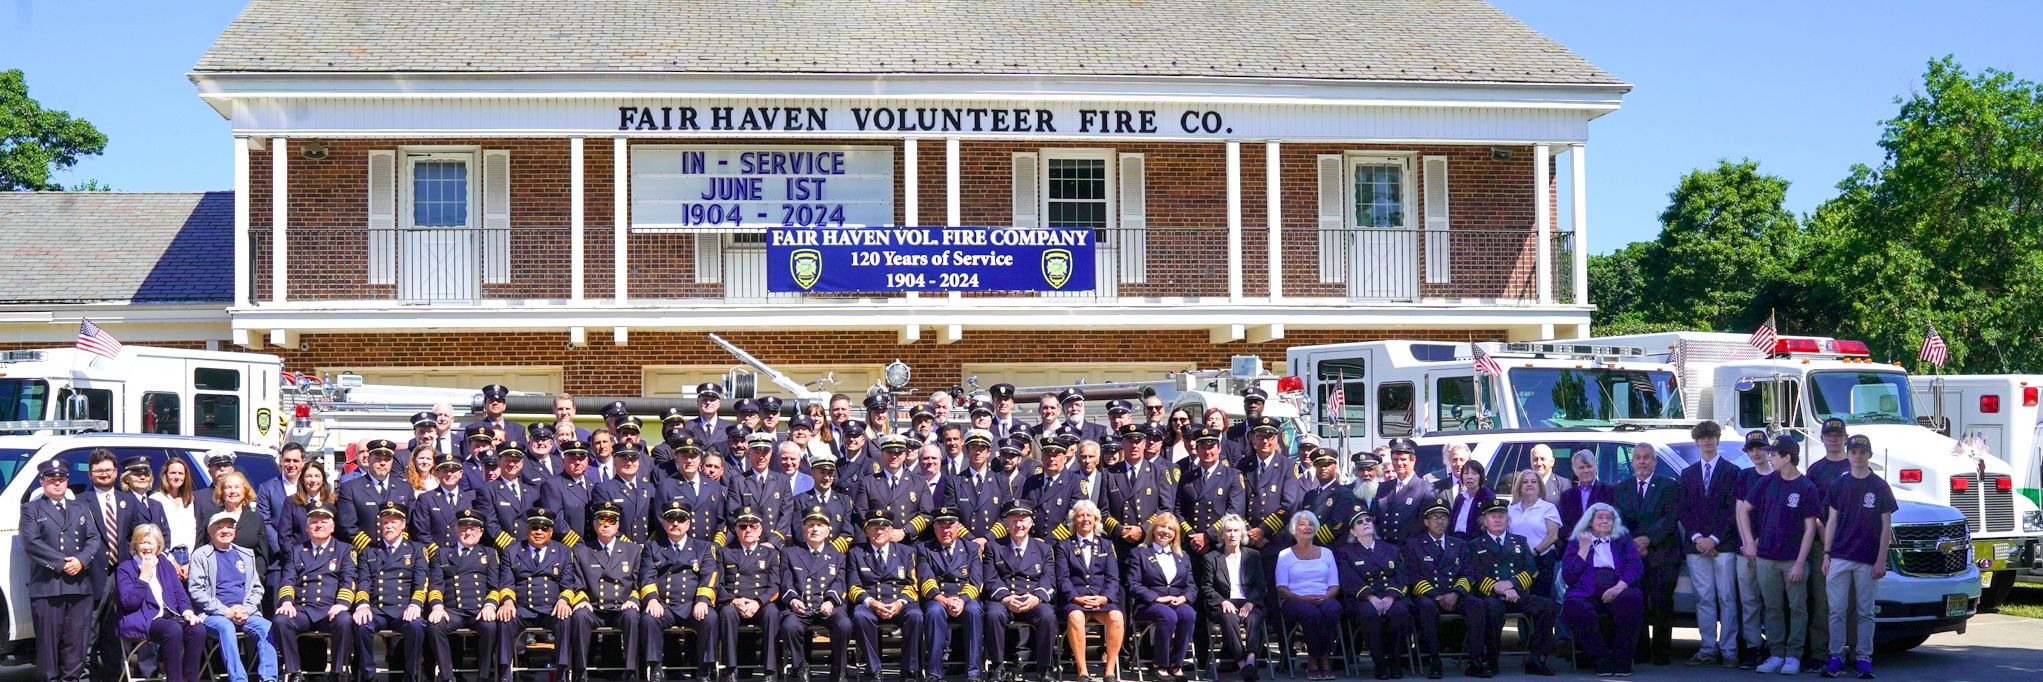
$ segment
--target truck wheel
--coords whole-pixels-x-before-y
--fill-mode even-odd
[[[2014,569],[1991,572],[1990,584],[1981,592],[1980,611],[1996,610],[2009,597],[2017,581],[2017,573]]]
[[[1881,653],[1899,653],[1914,649],[1925,643],[1928,637],[1927,635],[1921,635],[1896,639],[1883,642],[1876,645],[1876,650]]]

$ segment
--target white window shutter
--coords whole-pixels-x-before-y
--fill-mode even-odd
[[[484,284],[504,284],[510,282],[511,233],[509,171],[509,150],[484,150],[483,155],[483,189],[482,193]]]
[[[395,285],[396,253],[396,154],[394,150],[370,150],[368,154],[368,202],[367,219],[368,241],[368,280],[371,285]]]
[[[1317,174],[1319,247],[1318,272],[1320,282],[1337,283],[1345,281],[1345,274],[1349,239],[1344,229],[1347,210],[1346,187],[1343,176],[1344,157],[1336,153],[1317,156]]]
[[[696,233],[691,235],[694,243],[694,262],[695,282],[699,284],[714,284],[722,281],[722,261],[721,234],[713,233]]]
[[[1424,156],[1423,161],[1424,211],[1426,250],[1426,282],[1430,284],[1442,284],[1451,282],[1451,260],[1450,256],[1448,156]]]
[[[1040,183],[1038,155],[1034,152],[1017,152],[1013,154],[1012,173],[1012,221],[1014,227],[1037,227],[1041,225],[1039,187]]]
[[[1119,214],[1112,246],[1116,248],[1121,282],[1134,283],[1146,283],[1146,212],[1145,157],[1139,153],[1123,153],[1118,155],[1120,184],[1118,188]]]

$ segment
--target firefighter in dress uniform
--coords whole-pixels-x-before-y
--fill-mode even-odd
[[[791,534],[789,519],[794,509],[794,496],[790,476],[772,467],[772,448],[769,442],[764,450],[742,449],[744,458],[736,461],[733,468],[728,469],[722,480],[726,487],[725,500],[726,517],[741,508],[749,508],[762,518],[764,539],[777,545],[786,544]]]
[[[796,496],[794,509],[801,510],[805,517],[800,522],[805,524],[809,515],[820,509],[827,518],[830,532],[825,541],[840,553],[848,551],[851,543],[859,534],[855,532],[851,512],[852,500],[835,484],[838,478],[838,463],[834,456],[825,454],[817,456],[809,463],[811,476],[815,482],[815,487]],[[806,540],[806,530],[799,526],[795,529],[798,540]]]
[[[684,421],[684,428],[697,439],[704,449],[728,457],[732,455],[732,445],[729,441],[727,429],[734,423],[719,418],[717,414],[724,396],[721,384],[711,382],[699,384],[696,391],[697,419]]]
[[[1465,614],[1465,650],[1473,657],[1480,656],[1487,641],[1486,630],[1491,626],[1485,619],[1488,613],[1483,609],[1465,609],[1472,587],[1466,575],[1468,552],[1467,542],[1448,533],[1451,517],[1448,505],[1443,500],[1433,499],[1422,511],[1426,531],[1406,539],[1401,550],[1411,587],[1408,594],[1416,606],[1417,632],[1429,679],[1441,679],[1443,675],[1439,634],[1439,620],[1442,613]]]
[[[1407,597],[1408,575],[1398,547],[1375,536],[1374,519],[1365,510],[1351,510],[1347,525],[1350,530],[1334,550],[1341,585],[1343,610],[1347,619],[1359,624],[1368,645],[1376,680],[1401,679],[1405,676],[1401,656],[1411,626],[1410,609]],[[1323,455],[1331,461],[1331,451]]]
[[[894,521],[890,525],[890,541],[901,542],[920,536],[928,526],[928,512],[936,507],[927,492],[924,478],[906,467],[905,462],[911,449],[907,438],[899,435],[888,435],[880,438],[881,461],[876,464],[876,470],[867,476],[853,505],[853,516],[862,520],[870,519],[874,511],[887,512]]]
[[[807,682],[810,678],[809,649],[811,628],[822,627],[829,635],[831,668],[830,682],[846,681],[847,643],[853,628],[846,600],[847,578],[845,552],[835,545],[847,543],[844,537],[835,537],[837,521],[826,508],[816,504],[804,510],[798,530],[799,544],[781,550],[782,585],[785,589],[780,595],[781,616],[778,629],[793,661],[792,682]]]
[[[549,519],[545,525],[550,529],[550,539],[568,547],[579,544],[583,533],[590,531],[586,523],[588,506],[593,498],[595,488],[600,482],[599,477],[589,467],[590,452],[586,441],[572,440],[562,445],[562,472],[541,481],[536,507],[558,513],[557,520]],[[531,520],[528,509],[526,523]]]
[[[370,465],[366,474],[350,480],[339,486],[337,510],[340,535],[359,549],[366,547],[379,535],[381,510],[391,503],[396,503],[408,510],[414,499],[414,492],[407,479],[391,474],[395,464],[394,442],[384,439],[368,441],[367,448]]]
[[[371,650],[377,631],[394,630],[400,636],[389,648],[386,669],[407,677],[415,673],[426,635],[424,613],[429,593],[428,561],[422,544],[404,538],[409,510],[405,504],[392,501],[383,503],[376,511],[379,537],[356,552],[353,619],[355,630],[351,638],[355,647],[355,670],[359,680],[374,680],[375,669]]]
[[[764,519],[757,510],[741,506],[733,515],[734,543],[719,552],[723,558],[723,569],[717,589],[718,623],[721,630],[723,673],[724,682],[735,680],[738,630],[747,623],[760,627],[765,643],[765,661],[778,661],[777,627],[780,622],[780,610],[776,604],[780,592],[782,555],[776,546],[763,540]]]
[[[497,549],[482,545],[486,524],[484,516],[472,508],[456,513],[457,544],[440,548],[433,554],[428,570],[427,631],[441,680],[454,680],[453,654],[449,636],[453,631],[466,628],[477,632],[477,665],[484,680],[501,680],[508,677],[514,631],[506,629],[501,618],[502,586],[510,584],[511,576]],[[499,480],[517,480],[514,472]]]
[[[461,486],[463,467],[459,457],[450,452],[435,456],[434,471],[440,485],[437,489],[416,494],[410,516],[411,538],[432,547],[450,547],[458,542],[454,520],[460,511],[476,508],[478,491],[469,490]]]
[[[523,477],[526,452],[516,447],[506,447],[498,452],[498,479],[489,482],[477,497],[474,507],[481,519],[485,521],[485,544],[501,551],[509,548],[515,541],[514,533],[520,528],[523,513],[539,503],[539,489]]]
[[[924,672],[932,679],[941,678],[944,671],[943,661],[949,644],[949,622],[959,618],[963,626],[963,639],[957,643],[963,648],[968,680],[981,680],[982,670],[984,612],[980,600],[984,577],[981,546],[965,539],[966,528],[961,510],[947,507],[933,513],[935,540],[920,549],[916,558],[923,613],[924,647],[929,659]]]
[[[1221,546],[1220,520],[1230,514],[1243,515],[1246,496],[1241,471],[1221,461],[1222,439],[1220,430],[1203,426],[1188,431],[1186,439],[1192,443],[1194,456],[1189,467],[1182,473],[1177,494],[1178,513],[1189,550],[1200,555]]]
[[[1332,450],[1315,450],[1312,455],[1312,475],[1306,483],[1297,509],[1310,511],[1323,522],[1316,538],[1321,545],[1333,547],[1345,541],[1355,515],[1368,510],[1354,495],[1350,486],[1341,484],[1338,477],[1338,457]],[[1277,531],[1275,544],[1288,547],[1295,543],[1290,527]]]
[[[273,621],[286,679],[297,682],[303,673],[298,636],[305,632],[325,632],[328,636],[328,666],[335,674],[342,669],[343,656],[351,650],[354,630],[347,618],[354,596],[356,549],[335,539],[335,510],[328,504],[316,500],[305,509],[308,543],[292,549],[280,564]]]
[[[589,615],[584,621],[591,627],[577,628],[571,670],[586,671],[593,630],[599,626],[620,630],[625,644],[627,670],[638,671],[644,666],[643,639],[640,633],[643,587],[650,575],[642,546],[620,534],[627,507],[608,499],[593,503],[590,513],[594,527],[594,536],[574,548],[574,571],[578,573],[574,608]]]
[[[1033,530],[1037,538],[1060,542],[1073,536],[1068,522],[1070,505],[1077,499],[1083,499],[1081,477],[1068,464],[1077,441],[1071,435],[1060,434],[1042,438],[1040,445],[1044,460],[1044,469],[1027,478],[1018,496],[1031,502],[1035,510]]]
[[[1477,677],[1493,677],[1497,672],[1503,616],[1509,610],[1517,610],[1533,620],[1525,668],[1527,674],[1549,676],[1555,674],[1543,661],[1551,645],[1559,604],[1551,598],[1534,592],[1531,584],[1538,570],[1535,558],[1524,537],[1509,532],[1509,500],[1499,498],[1483,505],[1484,530],[1471,539],[1470,567],[1467,573],[1473,587],[1469,609],[1483,609],[1487,612],[1483,619],[1486,642],[1484,649],[1488,660],[1476,662],[1484,668],[1470,673]]]
[[[714,642],[719,632],[713,602],[721,564],[714,545],[690,536],[694,510],[684,501],[676,499],[663,503],[660,513],[663,528],[660,539],[649,544],[646,554],[651,573],[641,592],[645,603],[641,629],[646,636],[645,651],[649,667],[648,682],[665,682],[665,666],[663,662],[666,628],[679,626],[690,631],[694,645],[692,665],[697,674],[690,679],[706,678],[715,674]]]
[[[959,515],[964,538],[971,543],[975,554],[983,554],[988,544],[1005,538],[1006,529],[1000,517],[1000,510],[1013,496],[1005,478],[992,463],[994,436],[988,430],[974,429],[966,433],[963,443],[965,467],[951,479],[951,499],[945,504]]]
[[[923,614],[916,604],[918,600],[915,550],[913,546],[893,542],[895,527],[890,514],[885,509],[873,509],[860,520],[868,542],[852,549],[846,561],[850,584],[846,597],[852,608],[852,622],[861,648],[866,654],[865,680],[878,681],[880,668],[879,623],[884,622],[899,626],[904,651],[903,680],[920,679],[924,661],[921,652]]]
[[[589,626],[585,613],[574,610],[572,602],[578,588],[579,571],[575,570],[572,547],[556,542],[557,515],[550,508],[536,507],[525,512],[524,539],[505,553],[503,557],[510,577],[500,595],[499,618],[514,637],[529,626],[551,630],[555,651],[555,667],[572,673],[570,654],[576,633]]]
[[[36,656],[40,679],[73,682],[86,678],[85,655],[89,645],[95,594],[86,566],[107,550],[103,534],[92,521],[92,512],[86,501],[73,498],[68,489],[69,467],[63,460],[51,459],[38,466],[39,492],[21,505],[21,543],[30,563],[27,594],[32,604],[35,631],[46,634]]]
[[[1042,682],[1053,682],[1058,674],[1053,659],[1053,643],[1058,631],[1053,606],[1057,578],[1054,551],[1049,542],[1031,537],[1035,508],[1026,499],[1010,500],[1002,515],[1009,531],[1007,540],[991,544],[986,560],[986,598],[993,603],[984,606],[986,621],[986,648],[990,653],[996,676],[1001,682],[1015,682],[1022,679],[1020,661],[1009,667],[1010,650],[1006,644],[1008,624],[1018,621],[1030,629],[1033,654]]]
[[[1125,453],[1123,461],[1109,468],[1106,480],[1105,511],[1104,523],[1108,534],[1113,538],[1124,556],[1146,541],[1143,530],[1158,513],[1176,510],[1176,488],[1180,475],[1176,467],[1149,459],[1149,431],[1144,424],[1131,423],[1121,427],[1116,435],[1121,440]]]
[[[722,483],[703,474],[701,470],[702,450],[699,443],[690,436],[678,436],[669,443],[673,459],[673,475],[660,481],[656,491],[662,505],[679,500],[691,510],[689,533],[691,538],[721,546],[727,543],[724,520],[727,490]]]
[[[617,449],[613,457],[616,468],[616,477],[598,484],[592,494],[589,510],[592,524],[595,510],[605,505],[612,507],[619,525],[618,533],[621,538],[635,543],[649,537],[655,487],[644,475],[643,452],[635,447]]]

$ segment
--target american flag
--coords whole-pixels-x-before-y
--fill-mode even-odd
[[[1944,366],[1947,359],[1948,351],[1947,346],[1932,324],[1919,350],[1919,360],[1931,364],[1940,368]]]
[[[1777,330],[1774,314],[1770,312],[1769,317],[1760,327],[1753,332],[1747,343],[1764,352],[1772,352],[1776,344]]]
[[[122,344],[109,333],[87,320],[82,320],[76,344],[77,349],[105,357],[110,360],[117,358],[122,349]]]
[[[1501,376],[1503,369],[1499,363],[1491,356],[1485,350],[1480,344],[1472,344],[1472,357],[1475,371],[1490,376]]]
[[[1345,385],[1337,385],[1329,396],[1327,404],[1327,414],[1326,418],[1329,423],[1337,422],[1343,419],[1345,415]]]

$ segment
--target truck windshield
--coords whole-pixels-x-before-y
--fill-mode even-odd
[[[1899,372],[1853,371],[1823,371],[1811,373],[1809,383],[1813,386],[1810,392],[1816,420],[1820,421],[1834,417],[1842,419],[1848,424],[1915,423],[1907,377]]]
[[[1588,369],[1534,368],[1509,369],[1515,406],[1519,413],[1521,427],[1608,427],[1623,419],[1682,419],[1680,401],[1672,399],[1672,372],[1592,368]]]
[[[0,421],[27,420],[40,420],[44,418],[48,397],[48,386],[45,381],[34,379],[0,379]]]
[[[0,488],[4,488],[26,464],[37,451],[31,448],[0,448]]]

